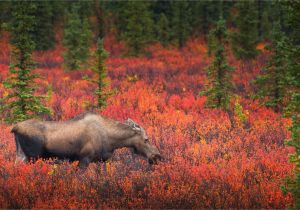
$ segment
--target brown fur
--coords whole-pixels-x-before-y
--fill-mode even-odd
[[[133,148],[137,153],[147,157],[150,163],[154,162],[162,157],[156,147],[149,144],[145,130],[131,120],[128,120],[129,123],[124,124],[102,116],[92,113],[84,113],[68,121],[62,122],[57,122],[33,120],[29,120],[18,123],[12,130],[15,136],[17,156],[16,161],[25,161],[31,159],[55,157],[61,159],[80,160],[80,166],[86,167],[91,162],[100,160],[105,161],[112,156],[115,149],[124,147]]]

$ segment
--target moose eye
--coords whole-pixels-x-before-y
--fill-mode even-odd
[[[147,139],[145,139],[144,142],[147,143],[150,141]]]

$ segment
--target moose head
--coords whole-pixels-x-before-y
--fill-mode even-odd
[[[143,128],[131,119],[130,118],[124,123],[126,124],[132,128],[135,132],[134,139],[133,137],[133,142],[132,146],[135,154],[138,154],[143,156],[147,158],[150,164],[155,164],[160,160],[162,160],[162,157],[156,146],[150,144],[150,142],[147,134],[144,128]]]

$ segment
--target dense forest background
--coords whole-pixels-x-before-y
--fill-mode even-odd
[[[99,37],[103,38],[109,34],[114,33],[118,40],[124,41],[129,48],[132,55],[142,53],[149,44],[159,42],[165,46],[173,45],[179,47],[183,47],[188,39],[192,37],[200,37],[206,40],[209,32],[216,24],[221,16],[226,20],[226,24],[230,31],[235,34],[234,43],[239,44],[244,43],[245,47],[251,48],[253,45],[263,41],[271,41],[272,31],[277,24],[281,31],[290,36],[296,37],[297,28],[297,23],[292,21],[290,17],[292,15],[289,7],[296,3],[292,1],[183,1],[98,1],[36,1],[31,9],[31,14],[35,16],[35,22],[31,32],[37,50],[46,50],[53,47],[59,41],[56,37],[56,32],[61,31],[69,26],[72,19],[80,18],[81,27],[76,30],[81,30],[87,27],[85,32],[89,31],[93,32],[92,40],[95,41]],[[1,1],[1,17],[0,15],[1,30],[7,29],[7,25],[12,19],[12,12],[15,4],[14,1]]]
[[[0,1],[0,130],[0,208],[216,208],[300,208],[300,155],[300,1],[267,1],[257,0],[235,1],[102,1],[46,1]],[[15,149],[11,128],[13,123],[36,117],[47,120],[67,120],[85,111],[93,111],[120,121],[132,118],[144,126],[151,140],[165,157],[165,161],[152,167],[126,150],[119,150],[107,164],[107,174],[103,174],[102,163],[92,165],[84,174],[79,173],[75,163],[52,164],[40,160],[35,163],[19,166],[14,165]]]

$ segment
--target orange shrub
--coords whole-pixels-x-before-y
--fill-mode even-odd
[[[286,128],[290,121],[282,118],[271,110],[263,107],[259,107],[259,102],[247,99],[253,88],[249,82],[259,71],[264,64],[267,54],[260,55],[257,60],[250,63],[243,63],[230,57],[230,61],[237,69],[234,76],[237,91],[241,97],[240,102],[248,113],[249,129],[239,126],[232,128],[227,112],[215,109],[207,109],[204,105],[206,98],[198,95],[205,82],[205,67],[209,61],[205,54],[206,47],[196,40],[190,42],[183,51],[172,49],[163,49],[159,46],[155,46],[148,57],[132,58],[117,57],[123,49],[119,44],[107,49],[114,50],[114,55],[107,62],[109,76],[114,94],[109,98],[107,107],[100,112],[104,115],[122,121],[129,117],[141,123],[146,129],[151,142],[157,145],[166,160],[152,167],[142,158],[132,154],[128,149],[118,150],[107,164],[107,171],[104,175],[103,163],[92,164],[84,173],[76,168],[77,163],[56,165],[51,161],[40,160],[33,164],[14,165],[15,149],[13,136],[10,132],[11,126],[0,124],[0,208],[31,208],[38,209],[55,208],[59,209],[116,208],[234,208],[286,208],[292,201],[291,195],[282,195],[280,187],[285,176],[292,173],[292,166],[288,161],[287,154],[292,151],[284,146],[284,140],[290,135]],[[66,120],[88,109],[96,101],[93,92],[94,86],[81,79],[85,75],[93,76],[90,70],[65,73],[61,66],[61,46],[53,50],[35,55],[41,66],[37,71],[45,78],[38,81],[40,94],[48,94],[45,104],[53,110],[52,120]],[[2,42],[0,46],[5,46],[0,55],[0,77],[2,81],[7,77],[7,45]],[[0,96],[5,95],[4,85],[0,83]],[[114,42],[110,38],[107,43]]]

